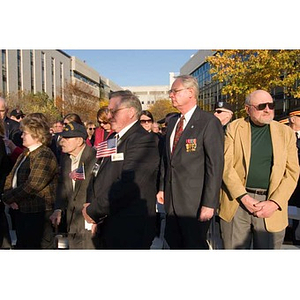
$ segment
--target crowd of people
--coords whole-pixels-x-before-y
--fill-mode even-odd
[[[5,98],[0,98],[0,190],[1,194],[0,211],[0,249],[53,249],[58,248],[81,249],[152,249],[154,240],[161,239],[161,248],[174,249],[209,249],[208,233],[212,220],[219,224],[223,249],[279,249],[283,243],[286,229],[289,224],[288,215],[289,198],[297,207],[299,202],[298,190],[299,164],[297,148],[298,142],[294,133],[300,131],[300,111],[291,113],[289,127],[274,120],[274,103],[270,94],[262,90],[256,90],[247,96],[245,102],[246,118],[239,118],[232,121],[234,109],[228,102],[217,102],[214,113],[201,110],[197,103],[199,88],[196,79],[187,75],[176,76],[168,96],[179,113],[170,113],[165,117],[163,130],[155,121],[150,111],[142,109],[139,98],[127,89],[110,93],[108,106],[100,107],[96,117],[98,124],[89,120],[85,122],[75,113],[67,114],[62,120],[50,125],[46,117],[40,113],[25,114],[16,108],[8,118],[9,109]],[[294,227],[295,242],[300,239],[298,226],[295,222]]]

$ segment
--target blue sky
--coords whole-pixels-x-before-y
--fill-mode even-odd
[[[190,59],[191,55],[196,53],[198,50],[144,50],[98,50],[94,49],[88,50],[64,50],[67,54],[78,57],[80,60],[85,61],[91,67],[107,78],[111,79],[112,81],[121,86],[162,85],[169,85],[169,72],[179,72],[181,67]]]

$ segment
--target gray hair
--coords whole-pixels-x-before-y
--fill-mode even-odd
[[[199,87],[198,82],[196,78],[190,75],[180,75],[175,77],[176,79],[180,79],[182,83],[185,88],[192,88],[194,91],[196,99],[198,99],[199,95]]]
[[[120,97],[120,103],[125,105],[126,107],[131,108],[131,107],[135,109],[138,120],[139,119],[141,115],[142,111],[142,106],[138,97],[130,91],[128,90],[121,90],[119,91],[111,92],[109,95],[109,99],[113,98],[114,97]]]

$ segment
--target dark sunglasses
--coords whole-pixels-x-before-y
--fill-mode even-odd
[[[148,123],[152,123],[152,120],[150,119],[146,120],[140,120],[140,123],[143,124]]]
[[[98,121],[99,124],[104,124],[104,125],[108,124],[108,122],[102,121]]]
[[[256,106],[254,105],[250,105],[248,106],[253,106],[256,110],[260,111],[265,109],[267,105],[269,109],[273,110],[275,107],[275,103],[273,102],[271,103],[262,103]]]
[[[95,128],[87,128],[90,130],[95,130]]]
[[[223,112],[225,111],[219,110],[214,111],[218,114],[222,113]]]

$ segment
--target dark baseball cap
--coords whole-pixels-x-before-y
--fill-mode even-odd
[[[216,102],[215,109],[215,110],[220,109],[224,109],[228,110],[232,112],[234,111],[232,105],[230,103],[223,101],[219,101],[221,102]]]
[[[73,121],[67,124],[64,129],[61,133],[59,133],[61,137],[68,138],[78,137],[82,137],[85,141],[87,138],[87,132],[85,127],[84,126]]]
[[[17,117],[22,117],[22,118],[26,115],[22,112],[23,111],[19,109],[15,109],[10,112],[10,117],[15,116],[13,117],[19,118]]]

